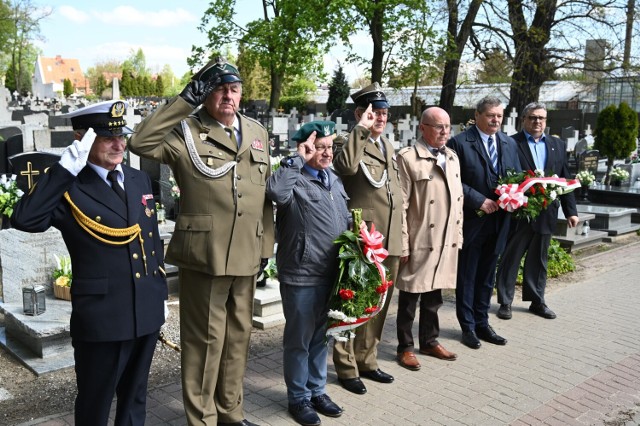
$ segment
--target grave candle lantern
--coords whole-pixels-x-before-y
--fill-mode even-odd
[[[23,287],[23,310],[25,315],[29,315],[34,316],[39,315],[45,312],[46,308],[45,295],[45,287],[40,285],[35,285],[31,287]]]

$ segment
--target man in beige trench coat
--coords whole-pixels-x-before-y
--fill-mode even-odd
[[[181,365],[184,407],[189,425],[224,425],[247,426],[253,424],[244,419],[242,386],[252,325],[252,315],[256,278],[262,259],[272,257],[274,245],[273,204],[265,197],[266,181],[270,174],[267,130],[257,122],[238,113],[242,90],[242,81],[235,67],[218,58],[208,64],[194,76],[181,93],[141,122],[130,142],[131,152],[169,165],[181,190],[180,211],[166,257],[167,262],[179,266],[180,300]]]
[[[450,119],[447,112],[435,106],[423,112],[420,125],[422,136],[415,145],[401,150],[397,158],[403,197],[403,208],[404,214],[402,238],[403,247],[396,286],[399,292],[397,321],[398,363],[409,370],[419,370],[420,364],[415,356],[412,330],[417,304],[420,299],[419,337],[419,352],[440,359],[454,361],[457,355],[448,351],[436,340],[439,335],[438,309],[443,305],[441,289],[455,288],[458,254],[463,242],[462,232],[463,210],[463,190],[460,177],[460,164],[455,152],[445,147],[450,135]]]

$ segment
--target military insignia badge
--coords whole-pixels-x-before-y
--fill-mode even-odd
[[[124,102],[118,101],[119,102],[114,102],[111,108],[110,113],[112,118],[122,117],[124,115],[125,111],[125,106]]]
[[[323,127],[324,135],[325,136],[329,136],[331,133],[330,126],[326,125]]]
[[[207,133],[200,133],[199,136],[202,141],[206,140],[207,138]]]
[[[255,139],[252,143],[252,147],[253,149],[264,150],[264,146],[262,141],[258,139]]]

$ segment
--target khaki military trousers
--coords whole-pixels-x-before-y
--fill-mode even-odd
[[[378,369],[377,356],[377,346],[380,341],[386,317],[391,300],[394,286],[391,286],[388,290],[386,301],[384,306],[380,312],[372,319],[356,329],[354,338],[346,342],[341,342],[335,341],[333,351],[333,360],[337,375],[342,379],[349,379],[359,377],[359,371],[372,371]],[[389,269],[390,275],[390,279],[395,283],[399,266],[399,256],[388,256],[383,263]]]
[[[215,277],[181,267],[179,272],[180,286],[180,317],[182,382],[184,406],[189,425],[216,425],[220,422],[238,422],[244,419],[242,407],[243,399],[243,378],[245,373],[252,323],[252,312],[255,289],[255,276],[242,277],[228,276]]]

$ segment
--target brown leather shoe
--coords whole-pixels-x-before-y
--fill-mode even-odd
[[[457,355],[447,350],[440,344],[432,347],[422,348],[418,351],[422,354],[432,356],[442,360],[453,361],[457,359]]]
[[[415,371],[420,370],[421,366],[418,360],[415,356],[413,352],[409,351],[403,352],[397,352],[397,360],[400,365],[410,370]]]

